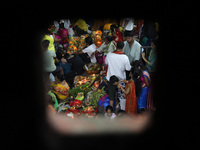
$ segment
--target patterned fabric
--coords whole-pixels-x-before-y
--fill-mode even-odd
[[[122,93],[122,91],[119,87],[118,90],[117,94],[119,99],[125,99],[125,95],[123,91]],[[126,85],[125,84],[122,80],[120,83],[123,88],[125,88]]]

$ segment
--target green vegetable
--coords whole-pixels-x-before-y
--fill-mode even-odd
[[[71,96],[76,97],[78,93],[83,92],[85,94],[89,92],[90,90],[91,92],[91,89],[89,85],[91,85],[89,83],[85,83],[85,84],[75,87],[74,87],[67,92],[71,95]]]
[[[104,86],[101,90],[99,88],[98,90],[94,92],[90,95],[91,99],[89,103],[91,105],[98,107],[98,102],[101,97],[107,94],[106,93],[104,90]]]

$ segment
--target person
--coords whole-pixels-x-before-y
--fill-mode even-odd
[[[91,56],[95,54],[95,56],[97,60],[97,61],[99,64],[103,64],[104,66],[105,62],[105,58],[106,56],[109,52],[113,52],[116,48],[116,47],[113,42],[113,40],[111,36],[106,36],[104,40],[106,41],[104,42],[103,43],[95,52],[93,52]]]
[[[79,34],[80,32],[81,36],[83,34],[87,34],[87,24],[84,19],[79,18],[75,23],[75,27],[74,25],[75,28],[74,28],[77,33],[77,29]]]
[[[64,23],[61,23],[59,28],[58,31],[58,36],[56,36],[57,39],[61,39],[59,43],[60,44],[62,45],[68,42],[68,29],[65,29],[64,27]]]
[[[114,120],[116,116],[115,112],[114,114],[113,111],[113,107],[109,105],[106,107],[106,113],[104,115],[107,119],[112,120]]]
[[[123,20],[123,24],[122,25],[123,29],[125,32],[128,31],[132,31],[134,27],[134,19],[132,18],[124,18]]]
[[[130,63],[131,63],[136,60],[140,60],[140,51],[141,45],[135,40],[134,39],[134,35],[132,30],[131,33],[130,31],[127,35],[126,33],[126,41],[124,43],[124,47],[123,52],[126,53],[124,54],[128,56]]]
[[[124,33],[124,37],[126,37],[126,35],[130,33],[132,30],[133,32],[134,27],[136,27],[134,24],[134,18],[124,18],[123,21],[122,25]]]
[[[97,49],[98,52],[103,53],[105,54],[103,55],[107,55],[109,52],[113,52],[116,48],[116,46],[114,44],[111,36],[106,36],[105,41],[106,42],[102,42],[104,43]]]
[[[130,74],[131,78],[132,79],[128,81],[126,80],[123,81],[126,83],[125,89],[123,86],[119,85],[118,84],[118,89],[119,87],[122,91],[123,92],[125,93],[126,97],[126,101],[125,110],[128,114],[132,115],[136,115],[137,113],[137,103],[136,92],[135,85],[133,77],[133,73],[135,72],[131,72],[134,70],[131,70]]]
[[[120,41],[123,41],[123,37],[121,32],[119,30],[116,25],[111,25],[110,27],[112,35],[113,41],[115,45]]]
[[[115,51],[111,53],[108,53],[105,60],[105,64],[109,65],[108,66],[108,70],[107,73],[106,78],[109,82],[110,79],[110,76],[115,75],[121,80],[127,79],[126,78],[126,70],[129,71],[130,71],[131,67],[128,57],[122,52],[124,45],[125,44],[121,41],[117,43],[117,46]]]
[[[97,61],[95,56],[91,54],[96,51],[96,46],[93,42],[91,37],[90,36],[86,38],[85,39],[85,40],[87,47],[82,50],[77,51],[77,54],[81,54],[79,56],[82,58],[85,63],[91,63],[89,62],[93,63],[96,63]],[[83,55],[86,54],[88,55]]]
[[[54,51],[52,50],[48,50],[49,45],[50,41],[48,40],[43,40],[42,43],[42,48],[44,52],[44,71],[47,73],[48,77],[50,73],[56,70],[56,66],[54,62],[54,58],[56,58],[56,55]]]
[[[110,82],[112,85],[117,86],[117,96],[120,102],[120,108],[121,110],[125,110],[126,100],[124,92],[122,91],[120,87],[125,88],[125,84],[124,81],[120,80],[114,75],[110,77]],[[111,96],[108,97],[111,99]],[[113,93],[108,94],[110,95]]]
[[[49,30],[45,30],[44,33],[44,37],[43,35],[42,41],[46,40],[50,41],[49,42],[48,50],[51,50],[55,52],[54,40],[56,42],[60,42],[61,40],[62,39],[57,39],[55,34],[52,35]]]
[[[84,71],[83,67],[85,64],[81,58],[80,59],[79,55],[75,54],[71,54],[71,55],[67,53],[64,56],[65,62],[67,62],[71,65],[71,69],[70,73],[69,73],[65,75],[65,79],[68,83],[71,89],[73,84],[74,78],[76,75],[80,75],[84,73]]]
[[[112,106],[113,108],[114,103],[116,100],[116,95],[117,85],[119,81],[119,79],[114,75],[112,76],[111,76],[109,81],[108,84],[108,90],[109,100],[110,106]]]
[[[137,67],[140,71],[141,78],[140,76],[141,84],[142,84],[141,87],[141,92],[138,99],[138,113],[139,113],[143,110],[149,109],[154,110],[153,98],[152,100],[151,95],[151,81],[150,76],[145,66],[139,61],[135,61],[134,63],[134,67]]]
[[[156,61],[157,55],[156,51],[158,49],[156,49],[158,44],[158,40],[154,40],[151,42],[151,46],[152,48],[149,53],[148,60],[144,57],[145,55],[146,54],[142,53],[142,57],[145,62],[146,62],[146,66],[149,72],[152,73],[150,72],[155,72],[156,68]]]
[[[61,75],[62,74],[64,76],[68,74],[69,72],[70,74],[71,68],[71,67],[70,63],[67,62],[65,58],[64,60],[63,53],[62,51],[58,51],[56,52],[57,60],[59,61],[56,62],[57,66],[61,67],[62,69]]]

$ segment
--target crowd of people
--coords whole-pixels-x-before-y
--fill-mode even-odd
[[[158,42],[158,26],[155,22],[151,24],[143,21],[139,23],[139,26],[133,18],[124,18],[122,25],[109,23],[99,27],[99,29],[95,31],[92,30],[92,24],[87,23],[84,19],[67,20],[54,21],[52,24],[44,33],[41,44],[44,57],[44,71],[45,83],[50,89],[51,82],[53,82],[57,79],[61,81],[65,80],[69,84],[70,88],[73,88],[73,83],[74,79],[77,75],[81,75],[85,73],[83,66],[88,63],[98,63],[102,65],[102,69],[100,73],[103,77],[103,79],[100,84],[99,88],[105,87],[106,91],[109,96],[109,106],[106,107],[105,114],[105,118],[114,119],[117,115],[126,113],[130,115],[136,115],[147,110],[155,110],[154,101],[153,103],[152,95],[154,76],[156,69],[157,52]]]

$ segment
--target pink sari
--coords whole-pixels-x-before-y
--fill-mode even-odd
[[[68,35],[68,30],[66,29],[59,29],[58,31],[58,35],[56,37],[57,39],[61,39],[62,40],[58,43],[60,44],[64,44],[66,39]]]

